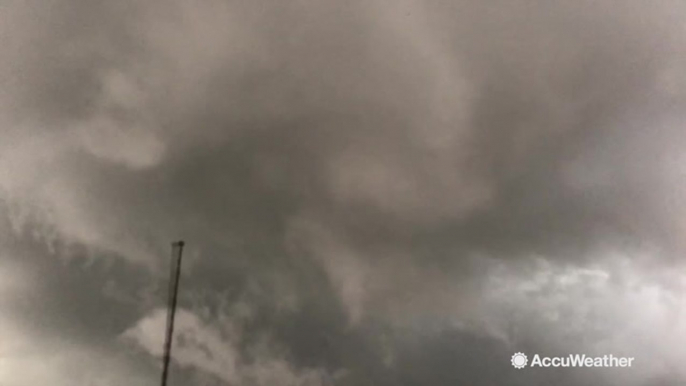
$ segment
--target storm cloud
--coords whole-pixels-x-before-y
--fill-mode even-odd
[[[583,1],[567,2],[434,0],[368,1],[130,1],[30,0],[0,5],[0,209],[0,382],[4,385],[140,385],[158,382],[170,241],[184,238],[186,245],[171,384],[226,385],[488,385],[633,385],[682,384],[686,375],[678,366],[686,357],[679,343],[686,335],[683,314],[686,277],[681,272],[686,191],[683,124],[686,101],[686,7],[680,1]],[[512,369],[509,356],[518,351],[552,356],[579,353],[636,357],[631,369]]]

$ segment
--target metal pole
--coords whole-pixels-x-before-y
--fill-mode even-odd
[[[167,315],[166,336],[164,345],[163,364],[163,369],[161,383],[162,386],[166,386],[170,359],[173,335],[175,310],[176,310],[178,288],[180,277],[180,273],[182,254],[184,245],[184,241],[180,241],[172,243],[172,253],[176,250],[177,252],[176,259],[172,261],[171,268],[169,285],[168,304]]]

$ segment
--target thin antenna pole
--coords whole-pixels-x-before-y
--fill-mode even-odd
[[[172,258],[169,286],[168,300],[167,317],[166,334],[164,346],[163,363],[163,369],[161,383],[162,386],[166,386],[172,345],[175,312],[176,308],[178,288],[180,277],[180,272],[183,248],[185,243],[181,240],[176,242],[172,243],[172,254],[176,251],[176,259]]]

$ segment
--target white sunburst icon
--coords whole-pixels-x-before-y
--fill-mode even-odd
[[[527,365],[528,361],[527,357],[524,353],[518,352],[512,355],[511,362],[514,368],[518,369],[522,369],[523,368]]]

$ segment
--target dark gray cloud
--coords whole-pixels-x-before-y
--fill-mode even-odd
[[[680,311],[685,277],[679,276],[683,203],[682,112],[685,99],[683,5],[677,2],[614,1],[534,4],[530,1],[427,1],[319,3],[266,1],[254,3],[212,0],[204,3],[35,1],[2,5],[0,35],[6,54],[0,66],[0,195],[3,215],[0,281],[0,334],[16,337],[0,354],[0,383],[16,386],[49,382],[60,384],[145,384],[156,381],[170,240],[184,238],[188,242],[174,371],[177,384],[409,385],[420,384],[649,384],[684,381],[678,366],[686,353],[674,344],[685,332]],[[620,353],[637,357],[638,366],[626,372],[515,370],[508,365],[514,351],[549,353]],[[109,364],[91,367],[70,378],[83,357]]]

